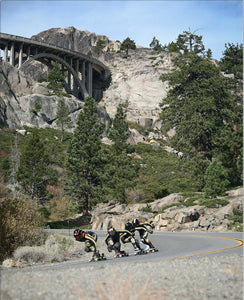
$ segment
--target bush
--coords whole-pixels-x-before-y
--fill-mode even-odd
[[[17,263],[25,262],[28,263],[32,264],[33,263],[43,262],[44,261],[46,256],[45,249],[43,246],[35,247],[31,247],[27,246],[25,247],[21,247],[15,250],[13,255]]]
[[[54,234],[56,235],[50,235],[46,240],[44,245],[36,247],[21,247],[15,250],[13,255],[15,260],[16,265],[22,264],[24,263],[31,264],[43,262],[58,262],[65,261],[66,257],[70,256],[75,253],[74,245],[74,241],[71,237],[67,237],[63,235]]]
[[[234,221],[233,222],[230,226],[229,224],[229,229],[241,232],[243,232],[243,209],[239,209],[235,208],[233,210],[233,216],[231,216],[227,219]]]
[[[206,198],[213,198],[217,196],[223,196],[227,190],[228,184],[229,186],[228,175],[226,168],[225,170],[221,162],[216,160],[213,160],[213,161],[208,167],[204,176],[205,183],[206,183],[203,189]]]
[[[209,208],[217,208],[223,206],[225,206],[229,204],[229,201],[225,199],[221,199],[217,198],[213,199],[210,199],[206,198],[208,199],[202,198],[204,199],[200,199],[198,204],[204,206],[208,207]]]
[[[50,235],[48,239],[46,240],[45,245],[45,249],[47,257],[46,260],[52,262],[56,262],[54,261],[60,262],[65,260],[65,256],[68,254],[73,252],[74,246],[74,241],[71,237],[67,237],[63,235],[60,235],[56,234],[54,235]]]
[[[139,210],[139,211],[148,212],[152,213],[153,212],[151,206],[147,203],[145,207],[143,207],[140,209]]]
[[[4,198],[0,200],[0,238],[1,242],[0,249],[0,261],[1,261],[12,253],[17,247],[25,245],[31,245],[40,243],[46,238],[41,228],[41,218],[38,212],[38,208],[36,204],[29,200],[25,200],[10,198]]]

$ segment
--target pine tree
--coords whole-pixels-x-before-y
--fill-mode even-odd
[[[58,104],[57,111],[56,120],[57,118],[57,124],[61,129],[61,142],[63,141],[64,137],[64,131],[65,127],[70,127],[71,125],[71,119],[69,115],[69,111],[67,106],[66,106],[63,98],[61,98]]]
[[[162,52],[162,46],[159,41],[159,40],[155,38],[157,37],[153,37],[153,39],[149,46],[155,50],[160,52],[161,50]]]
[[[232,160],[229,164],[233,171],[231,178],[234,184],[241,184],[242,165],[243,157],[243,146],[242,142],[243,136],[243,71],[243,45],[236,45],[229,43],[225,45],[224,55],[220,61],[220,67],[222,71],[229,75],[226,79],[228,88],[232,94],[233,104],[234,109],[232,118],[233,120],[233,132],[231,136],[232,148]]]
[[[210,59],[212,58],[212,50],[210,49],[209,48],[206,52],[206,56],[209,60]]]
[[[229,158],[230,148],[231,147],[230,138],[233,132],[231,125],[233,114],[233,105],[231,102],[231,95],[226,85],[226,81],[220,73],[218,66],[209,59],[204,57],[203,53],[204,47],[202,43],[202,38],[191,34],[192,33],[186,31],[184,35],[180,35],[177,42],[183,53],[175,58],[176,68],[172,73],[162,76],[162,80],[168,80],[170,86],[170,90],[162,101],[161,106],[162,110],[161,114],[161,118],[165,132],[174,127],[177,133],[169,140],[172,147],[184,153],[184,158],[189,160],[192,164],[192,168],[201,188],[205,185],[203,176],[209,162],[216,158],[223,163],[224,167],[228,169],[226,162]]]
[[[128,55],[129,49],[135,50],[136,49],[136,45],[133,39],[132,41],[128,36],[121,44],[120,49],[121,51],[125,50],[126,52],[127,57]]]
[[[200,153],[211,160],[218,142],[219,137],[223,131],[229,129],[229,125],[232,107],[230,101],[230,95],[226,89],[225,80],[219,74],[218,68],[210,61],[200,57],[195,54],[192,54],[185,57],[178,66],[177,70],[167,76],[171,88],[161,104],[162,110],[161,117],[166,131],[172,128],[176,127],[176,134],[171,140],[172,145],[178,150],[183,152],[187,155],[191,156],[195,153]]]
[[[109,131],[109,138],[114,142],[114,146],[112,147],[117,151],[115,152],[119,154],[122,152],[127,150],[128,148],[127,140],[129,136],[130,135],[128,122],[126,122],[126,114],[125,112],[127,108],[128,104],[126,103],[124,104],[120,104],[117,108],[116,114],[114,120],[113,118],[112,126]]]
[[[48,74],[48,75],[47,79],[48,83],[47,87],[55,92],[56,94],[60,94],[65,85],[65,77],[62,73],[59,67],[58,63],[55,63],[54,67],[52,69]]]
[[[31,199],[40,201],[42,203],[47,200],[47,185],[55,183],[55,176],[53,171],[51,167],[51,161],[49,156],[45,148],[44,143],[40,139],[39,134],[37,129],[35,129],[27,141],[26,146],[20,157],[20,164],[17,173],[17,179],[20,184],[23,188],[25,193],[29,195]]]
[[[214,160],[208,167],[207,169],[204,177],[205,181],[205,185],[203,189],[203,190],[205,197],[209,198],[213,198],[217,196],[225,195],[225,193],[229,184],[228,175],[227,170],[225,169],[220,161]]]
[[[183,54],[192,53],[198,54],[203,53],[203,52],[205,48],[202,41],[202,36],[199,36],[195,34],[196,30],[192,33],[189,27],[189,30],[184,32],[178,36],[177,41],[176,43],[179,49],[183,51]]]
[[[110,149],[111,150],[110,154],[111,156],[109,165],[107,169],[109,180],[108,184],[112,190],[117,202],[126,203],[126,189],[131,187],[134,185],[133,180],[138,174],[139,168],[138,164],[133,159],[130,154],[131,150],[130,146],[126,143],[129,136],[129,127],[126,121],[126,114],[125,112],[127,105],[120,104],[117,109],[115,117],[112,123],[112,126],[109,132],[109,136],[113,142],[113,144]]]
[[[85,101],[83,109],[78,116],[77,125],[72,138],[67,154],[67,179],[66,188],[71,195],[82,205],[84,215],[88,214],[88,211],[91,206],[98,201],[102,194],[102,188],[104,172],[103,168],[104,164],[102,155],[101,142],[101,138],[104,127],[98,119],[97,116],[97,107],[94,99],[88,96]]]

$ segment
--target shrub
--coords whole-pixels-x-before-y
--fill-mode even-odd
[[[31,245],[41,243],[45,237],[43,232],[40,227],[41,223],[41,218],[38,212],[38,208],[36,204],[29,200],[16,199],[12,198],[2,198],[0,201],[0,238],[1,242],[0,247],[0,261],[1,261],[12,253],[17,247],[25,245]]]
[[[69,256],[75,253],[74,245],[74,241],[71,237],[67,237],[63,235],[54,234],[49,236],[45,241],[45,245],[32,247],[21,247],[15,250],[13,255],[17,265],[24,263],[30,264],[42,262],[60,262],[65,260],[67,256]]]
[[[55,262],[55,261],[59,262],[63,261],[68,254],[73,252],[74,245],[74,241],[71,237],[67,237],[63,235],[60,235],[56,234],[54,235],[50,235],[48,239],[46,240],[45,245],[45,249],[47,257],[46,260],[51,262]]]
[[[208,207],[209,208],[217,208],[223,206],[225,206],[230,203],[229,202],[228,200],[224,199],[214,198],[216,199],[202,198],[204,199],[200,199],[198,204],[204,206]]]
[[[13,255],[17,263],[18,262],[35,263],[42,262],[44,261],[46,256],[45,249],[43,246],[36,247],[32,247],[26,246],[25,247],[21,247],[15,250]]]
[[[216,160],[213,160],[213,161],[208,167],[204,176],[205,183],[206,183],[203,189],[203,191],[205,195],[205,197],[209,198],[213,198],[217,196],[221,196],[225,194],[226,191],[229,184],[228,178],[227,180],[228,174],[226,168],[225,170],[221,162]]]
[[[243,232],[243,209],[239,209],[235,208],[233,210],[233,216],[230,216],[228,219],[233,221],[233,223],[229,225],[229,229],[234,230],[241,232]]]
[[[153,212],[151,206],[147,203],[145,207],[140,208],[139,211],[148,212]]]

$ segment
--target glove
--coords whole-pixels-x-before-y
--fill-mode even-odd
[[[153,222],[154,221],[150,221],[150,224],[152,228],[155,228],[155,226]]]
[[[149,229],[146,230],[151,234],[153,234],[153,230]]]

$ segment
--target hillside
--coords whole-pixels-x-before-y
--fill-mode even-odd
[[[218,217],[218,208],[226,207],[227,202],[216,201],[212,207],[215,211],[206,209],[204,199],[196,198],[196,194],[202,187],[194,173],[191,165],[187,165],[186,161],[179,159],[183,154],[167,146],[168,137],[174,134],[174,130],[167,133],[167,139],[160,131],[162,125],[159,119],[161,101],[166,95],[169,89],[168,82],[160,80],[161,74],[168,74],[174,69],[173,60],[177,53],[157,52],[151,49],[137,46],[136,50],[129,50],[128,56],[119,51],[121,43],[117,41],[110,41],[108,37],[85,31],[81,31],[71,27],[65,28],[53,28],[31,37],[34,39],[89,54],[100,60],[110,69],[112,77],[110,86],[104,91],[103,96],[98,103],[98,116],[108,128],[119,104],[128,102],[127,116],[130,126],[130,135],[129,142],[135,146],[135,158],[141,162],[140,174],[132,190],[128,191],[128,200],[136,211],[136,217],[143,217],[143,213],[149,213],[146,218],[154,218],[158,230],[209,230],[205,228],[227,231],[232,222],[227,221],[229,217],[234,217],[236,211],[240,212],[243,208],[238,198],[237,204],[228,203],[226,210]],[[50,93],[46,82],[40,82],[40,78],[47,75],[47,67],[39,63],[33,62],[23,73],[6,62],[0,61],[0,113],[1,137],[5,137],[7,129],[26,129],[20,138],[23,145],[27,138],[26,133],[34,127],[39,128],[47,147],[53,159],[53,165],[62,181],[63,171],[64,153],[67,149],[70,136],[68,134],[64,145],[58,141],[58,128],[56,120],[57,108],[60,97]],[[69,133],[73,131],[79,114],[83,106],[83,102],[71,95],[63,94],[63,98],[68,108],[72,124]],[[2,141],[0,157],[4,162],[6,167],[8,158],[11,153],[11,146],[14,142],[13,133],[6,148]],[[164,196],[173,197],[187,192],[193,193],[193,197],[177,198],[176,202],[168,203],[169,207],[173,204],[174,208],[160,206],[164,201]],[[109,215],[118,213],[117,209],[121,210],[119,215],[126,212],[116,204],[113,211],[108,205],[101,209],[109,214],[101,216],[108,223],[110,219]],[[63,183],[58,188],[50,187],[50,191],[55,191],[54,195],[59,203],[53,202],[48,209],[53,205],[65,205],[61,202]],[[9,171],[0,166],[2,182],[7,178]],[[113,200],[109,190],[104,200],[113,205]],[[101,220],[93,219],[94,229],[100,229]],[[54,211],[50,221],[56,221],[61,216]],[[98,48],[96,43],[100,40],[104,41],[102,49]],[[102,215],[101,211],[93,211],[93,215]],[[134,214],[129,210],[126,220]],[[214,219],[218,220],[218,224],[214,224]],[[104,136],[104,142],[109,142]],[[125,217],[119,221],[124,222]],[[181,226],[186,223],[192,223],[187,225]],[[212,214],[216,215],[211,219]]]

